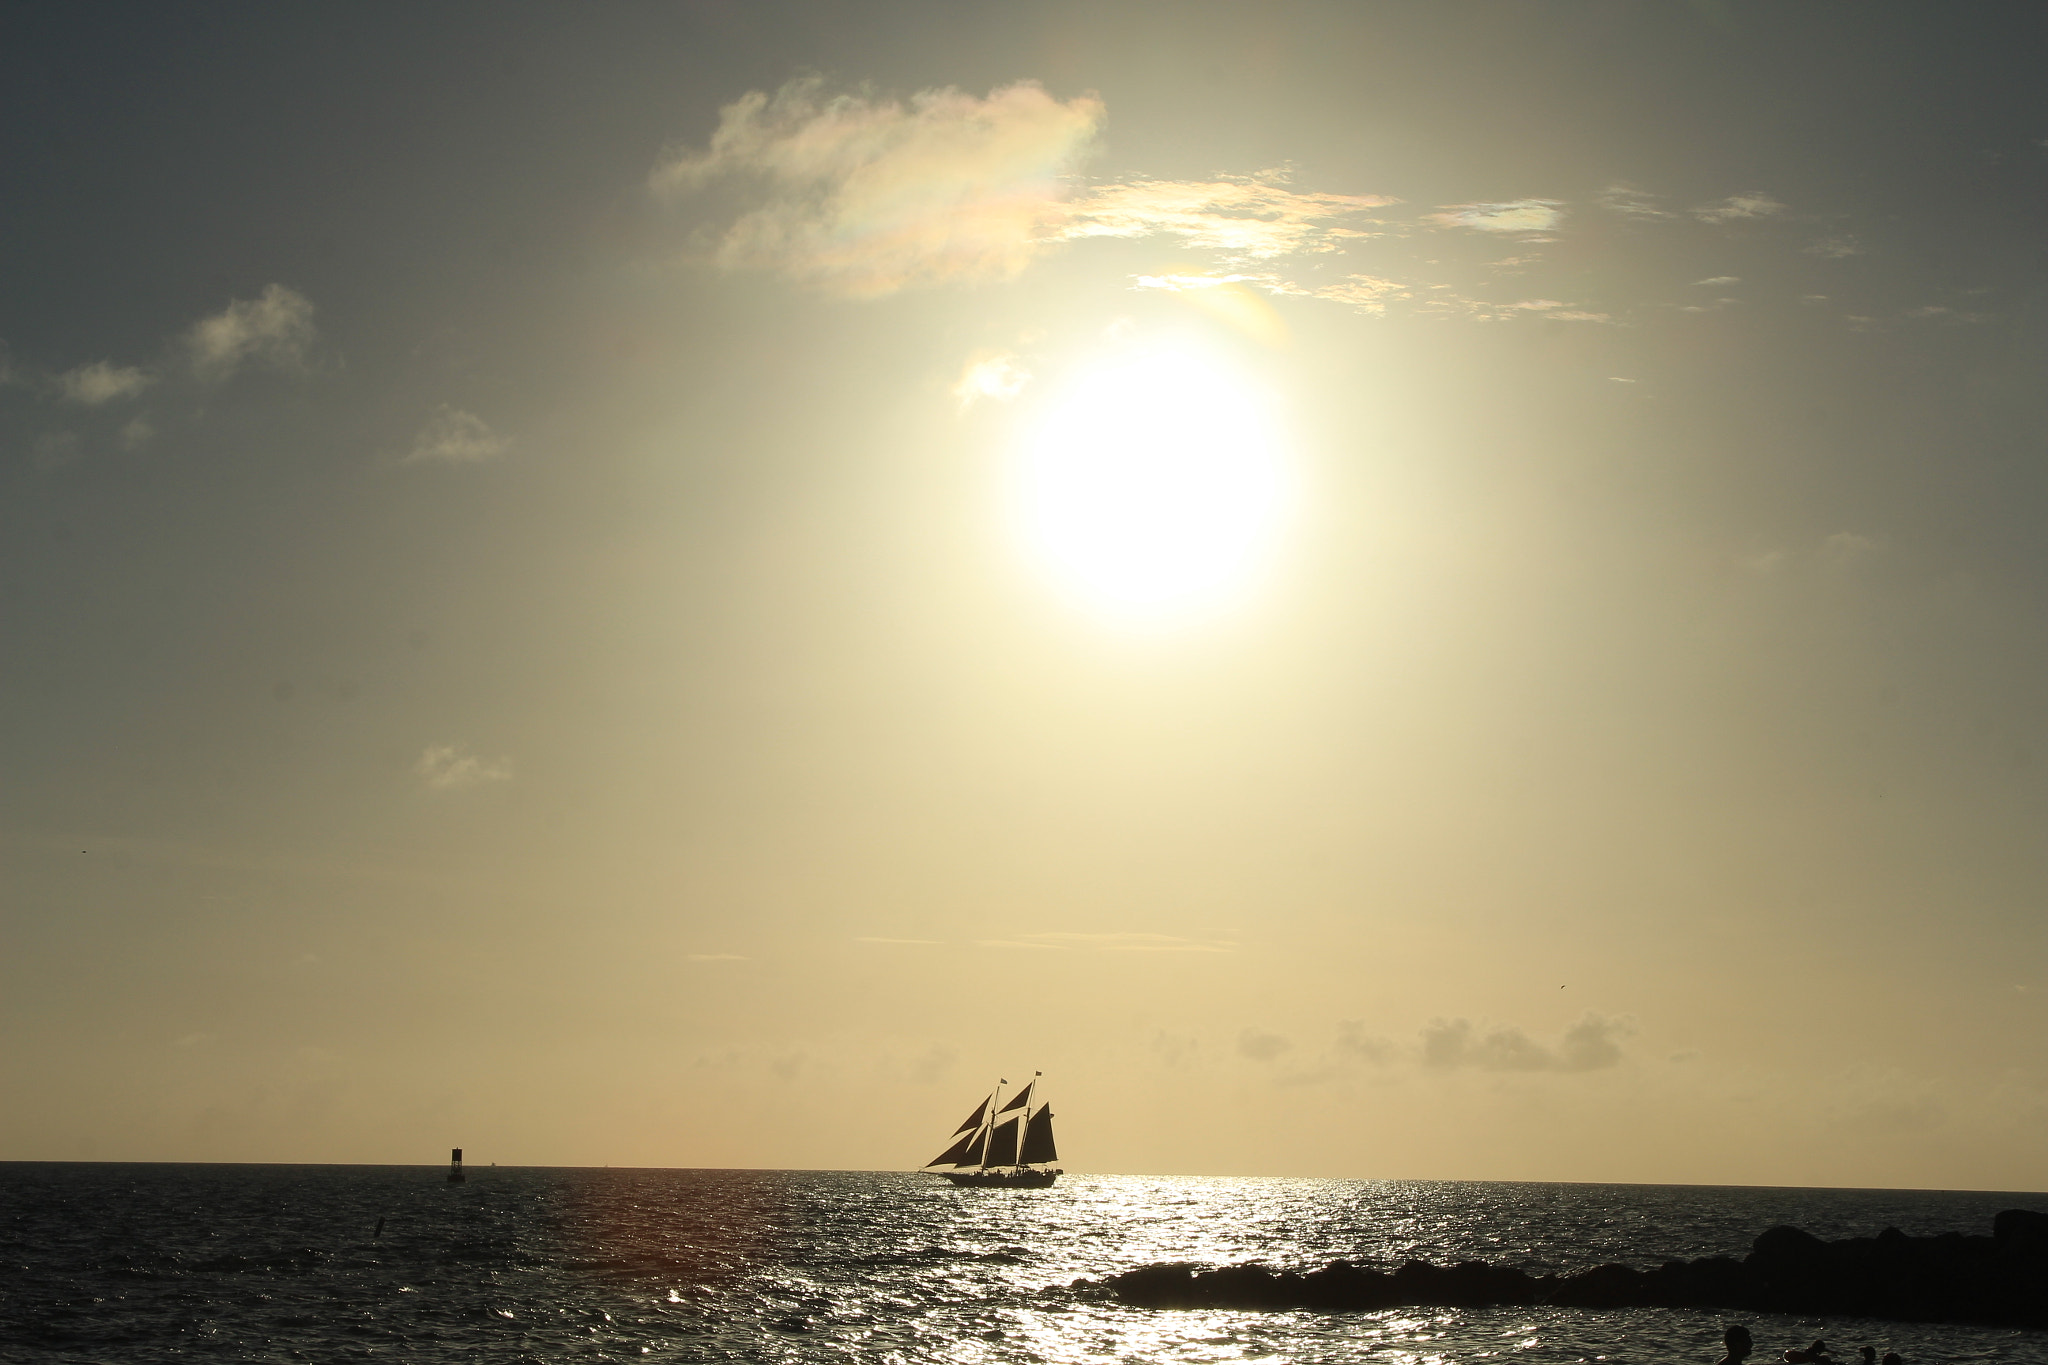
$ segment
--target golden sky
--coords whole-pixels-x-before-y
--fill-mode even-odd
[[[2040,223],[2048,127],[2039,11],[1698,4],[832,5],[791,3],[139,17],[121,30],[47,15],[0,56],[9,144],[0,423],[0,1159],[427,1162],[457,1144],[477,1163],[912,1169],[996,1078],[1044,1071],[1070,1170],[2039,1189],[2048,1098],[2048,816]]]

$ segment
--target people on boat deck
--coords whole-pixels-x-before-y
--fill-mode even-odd
[[[1731,1325],[1724,1333],[1725,1356],[1719,1365],[1741,1365],[1755,1349],[1750,1331],[1742,1325]]]
[[[1819,1363],[1819,1365],[1833,1365],[1833,1359],[1824,1340],[1816,1340],[1806,1349],[1787,1348],[1783,1355],[1783,1360],[1789,1365],[1806,1365],[1806,1363]]]
[[[1887,1352],[1883,1357],[1879,1365],[1904,1365],[1903,1358],[1896,1352]]]
[[[1878,1365],[1876,1347],[1865,1345],[1858,1348],[1858,1353],[1864,1365]]]

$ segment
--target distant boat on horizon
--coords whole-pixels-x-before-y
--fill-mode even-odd
[[[1042,1188],[1051,1186],[1060,1174],[1050,1106],[1038,1099],[1039,1072],[1034,1079],[1005,1104],[1001,1102],[1002,1080],[955,1131],[951,1145],[923,1168],[960,1186],[1007,1188]]]

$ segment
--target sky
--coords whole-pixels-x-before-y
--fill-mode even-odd
[[[459,1144],[473,1163],[915,1169],[995,1081],[1043,1071],[1069,1170],[1131,1173],[2048,1189],[2048,491],[2047,10],[2011,3],[863,3],[703,3],[66,6],[10,12],[0,62],[0,1160],[431,1162]]]

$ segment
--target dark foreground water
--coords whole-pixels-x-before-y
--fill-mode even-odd
[[[1403,1310],[1357,1315],[1141,1311],[1075,1294],[1070,1283],[1161,1260],[1313,1267],[1341,1257],[1370,1262],[1486,1260],[1548,1271],[1743,1252],[1764,1227],[1790,1222],[1828,1239],[1879,1231],[1985,1233],[1999,1208],[2048,1208],[2044,1195],[1679,1187],[1066,1176],[1052,1191],[960,1191],[929,1177],[896,1174],[483,1168],[451,1187],[437,1168],[0,1163],[0,1359],[9,1362],[477,1361],[1326,1362],[1714,1362],[1724,1321],[1750,1323],[1763,1360],[1822,1335],[1845,1357],[1866,1341],[1912,1362],[1988,1360],[2048,1363],[2048,1332],[1671,1310]]]

